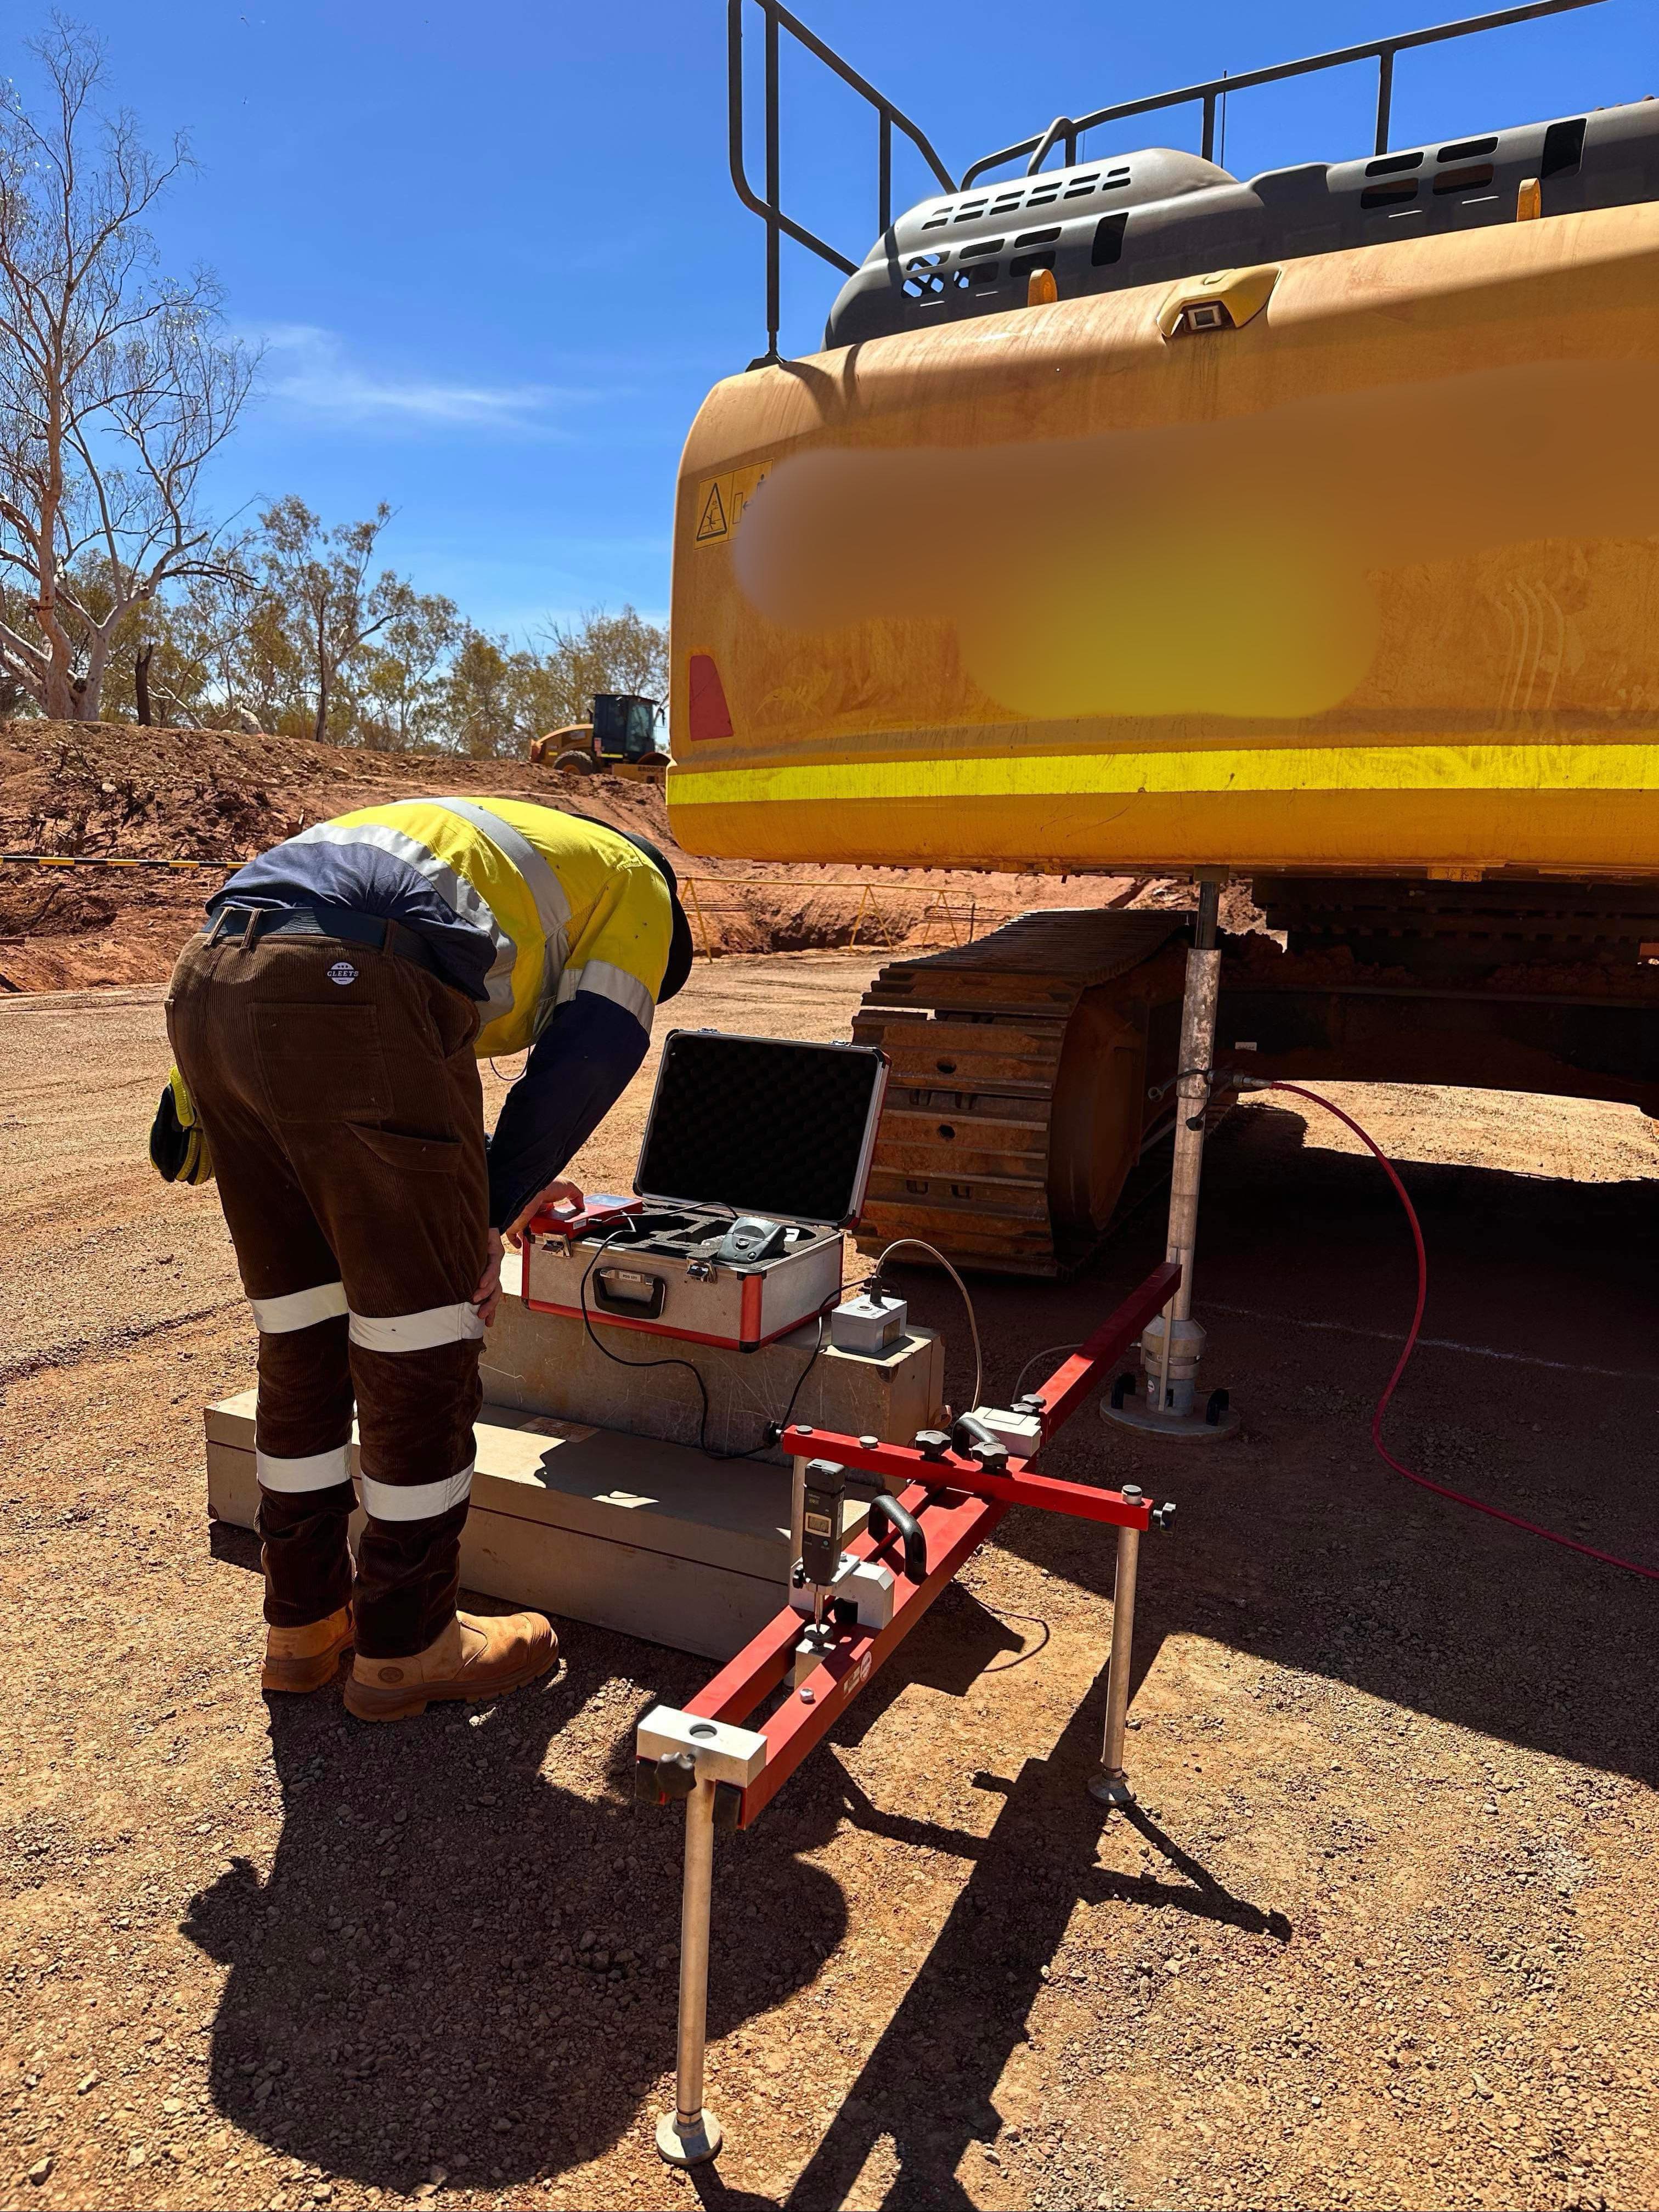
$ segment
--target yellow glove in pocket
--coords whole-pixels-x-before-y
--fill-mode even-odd
[[[213,1179],[214,1169],[205,1135],[198,1123],[188,1086],[176,1065],[171,1069],[167,1087],[163,1091],[149,1135],[149,1155],[155,1168],[165,1180],[200,1185]]]

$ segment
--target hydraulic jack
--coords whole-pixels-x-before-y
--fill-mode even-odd
[[[1233,1434],[1239,1425],[1224,1390],[1212,1391],[1201,1407],[1198,1401],[1196,1375],[1206,1334],[1192,1314],[1194,1261],[1206,1116],[1215,1085],[1214,1052],[1221,957],[1218,944],[1219,881],[1201,881],[1192,945],[1188,953],[1175,1092],[1176,1106],[1166,1253],[1179,1271],[1179,1285],[1160,1314],[1149,1322],[1139,1343],[1145,1398],[1135,1397],[1133,1376],[1127,1373],[1115,1379],[1104,1417],[1117,1425],[1175,1441],[1209,1442]]]

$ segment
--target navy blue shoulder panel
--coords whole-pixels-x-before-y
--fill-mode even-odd
[[[494,958],[494,946],[486,933],[457,916],[410,862],[374,845],[295,839],[279,844],[237,871],[207,904],[210,914],[226,902],[285,908],[346,908],[397,921],[422,935],[430,944],[447,980],[477,1000],[486,998],[486,980]]]

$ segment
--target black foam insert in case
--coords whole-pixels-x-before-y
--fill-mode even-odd
[[[666,1037],[633,1188],[650,1198],[841,1227],[855,1221],[862,1206],[887,1074],[887,1056],[873,1048],[736,1036],[712,1030],[674,1030]]]

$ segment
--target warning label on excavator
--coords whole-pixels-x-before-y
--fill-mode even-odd
[[[729,526],[718,478],[708,484],[696,533],[696,543],[703,543],[726,538],[729,533]]]
[[[769,464],[762,464],[701,482],[698,488],[695,509],[694,542],[699,545],[726,544],[736,532],[744,507],[767,475]]]

